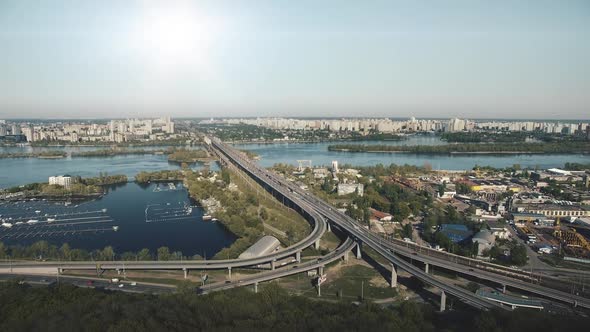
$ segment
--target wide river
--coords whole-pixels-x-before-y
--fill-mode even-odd
[[[252,151],[261,156],[260,164],[267,167],[278,163],[297,164],[297,160],[311,160],[313,165],[330,165],[333,160],[337,160],[340,165],[348,164],[362,166],[381,164],[406,164],[422,166],[428,162],[434,169],[461,170],[471,169],[476,165],[484,166],[503,167],[519,164],[523,167],[537,167],[541,168],[562,167],[565,162],[575,162],[586,163],[590,162],[590,155],[586,154],[520,154],[516,155],[498,154],[452,154],[374,153],[359,153],[328,151],[328,146],[335,143],[287,143],[265,144],[239,144],[235,147]],[[46,182],[49,176],[61,174],[79,175],[85,177],[96,176],[101,172],[112,174],[124,174],[131,178],[140,171],[150,171],[166,169],[178,169],[180,165],[167,162],[166,156],[160,155],[125,155],[127,156],[75,158],[68,157],[61,159],[18,158],[0,159],[0,188],[4,188],[34,182]],[[354,144],[424,145],[448,144],[434,136],[410,136],[408,140],[377,142],[354,142]],[[94,147],[67,147],[55,148],[8,147],[0,148],[0,152],[25,152],[55,150],[69,152],[101,149]],[[216,169],[217,165],[211,164],[212,169]]]
[[[57,244],[68,242],[73,248],[96,249],[112,244],[118,253],[125,251],[137,251],[145,247],[153,251],[161,246],[167,246],[173,251],[181,251],[186,255],[200,254],[210,257],[236,239],[219,224],[201,221],[202,211],[196,207],[185,218],[183,214],[189,201],[186,189],[154,191],[155,186],[141,187],[134,183],[112,188],[103,198],[72,207],[57,206],[42,202],[26,202],[16,206],[12,203],[0,205],[0,215],[7,216],[14,213],[24,224],[0,231],[0,241],[10,244],[26,244],[43,239]],[[279,143],[275,144],[239,144],[235,147],[252,151],[261,156],[260,165],[271,166],[276,163],[297,164],[297,160],[311,160],[313,165],[330,165],[334,159],[341,165],[409,164],[421,166],[428,163],[435,169],[463,170],[473,168],[475,164],[503,167],[519,164],[523,167],[562,167],[565,162],[590,162],[590,156],[582,154],[544,155],[504,155],[484,154],[452,155],[397,153],[356,153],[328,151],[328,145],[334,143]],[[168,162],[166,156],[148,154],[108,157],[94,157],[51,159],[23,158],[0,159],[0,189],[35,182],[46,182],[49,176],[60,174],[78,175],[84,177],[96,176],[101,172],[112,174],[126,174],[131,180],[139,171],[153,171],[167,169],[180,169],[178,164]],[[355,144],[426,145],[448,144],[433,136],[411,136],[408,140],[379,142],[354,142]],[[13,152],[35,152],[53,150],[70,152],[104,149],[100,147],[49,147],[43,148],[21,147],[0,147],[0,153]],[[43,223],[45,214],[58,215],[53,223]],[[25,224],[30,219],[40,219],[38,224]],[[195,169],[203,168],[202,163],[190,166]],[[74,217],[78,212],[89,212],[90,214]],[[214,162],[210,167],[214,170],[219,168]],[[137,147],[141,149],[152,149],[148,147]],[[112,226],[119,226],[115,232]],[[99,212],[107,208],[107,213]]]

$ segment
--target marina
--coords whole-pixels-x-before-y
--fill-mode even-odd
[[[178,182],[173,183],[159,183],[160,191],[156,191],[157,183],[141,186],[135,183],[128,183],[124,185],[108,187],[105,195],[101,198],[82,202],[52,202],[39,200],[13,201],[0,201],[0,241],[8,246],[17,245],[27,245],[43,240],[59,246],[66,242],[73,248],[89,250],[101,249],[110,245],[118,252],[135,251],[147,248],[154,252],[160,247],[165,246],[174,251],[182,251],[185,255],[203,254],[212,255],[235,240],[235,236],[227,231],[221,224],[201,222],[204,211],[189,199],[187,190]]]

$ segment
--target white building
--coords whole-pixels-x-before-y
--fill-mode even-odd
[[[48,181],[50,185],[59,185],[65,187],[63,188],[68,188],[71,186],[72,182],[72,177],[68,175],[65,175],[61,176],[53,176],[49,177],[49,181]]]
[[[364,185],[362,184],[347,184],[341,183],[339,184],[338,185],[337,192],[339,196],[341,196],[351,194],[356,192],[359,196],[363,196],[364,192]]]

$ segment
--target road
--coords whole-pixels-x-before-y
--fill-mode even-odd
[[[133,286],[131,281],[123,280],[114,284],[108,279],[59,275],[59,282],[73,285],[79,287],[120,291],[135,293],[162,294],[172,293],[176,290],[175,286],[159,284],[138,282]],[[15,279],[31,285],[49,286],[58,282],[58,278],[55,276],[29,275],[0,274],[0,281],[4,282]]]

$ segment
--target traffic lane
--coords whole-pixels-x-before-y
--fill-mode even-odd
[[[107,290],[131,292],[142,293],[159,294],[172,293],[176,290],[176,286],[166,285],[162,285],[142,283],[136,283],[132,286],[132,281],[125,280],[114,283],[110,280],[106,279],[90,278],[67,276],[51,277],[35,275],[26,275],[0,274],[0,280],[3,281],[18,280],[25,283],[33,285],[43,285],[48,286],[57,283],[57,282],[70,284],[78,287],[85,288],[103,289]]]

